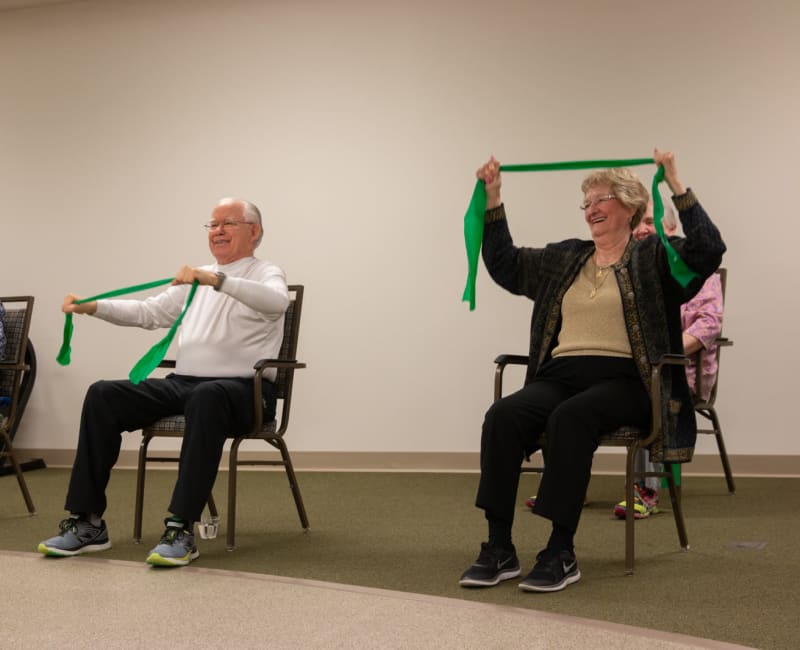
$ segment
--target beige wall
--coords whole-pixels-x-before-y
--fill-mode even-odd
[[[475,313],[459,302],[466,272],[461,223],[478,165],[491,153],[506,163],[649,156],[654,145],[676,150],[684,182],[694,187],[725,236],[730,281],[725,329],[736,345],[725,353],[720,404],[731,454],[800,454],[794,418],[797,310],[795,256],[800,45],[794,32],[800,21],[800,5],[791,1],[680,1],[667,3],[598,0],[453,2],[179,0],[129,2],[91,0],[0,12],[0,175],[2,259],[0,294],[36,295],[32,337],[40,357],[39,378],[17,445],[24,448],[74,448],[81,398],[93,379],[121,377],[159,335],[78,318],[69,368],[54,363],[64,321],[58,307],[67,290],[85,295],[169,276],[182,265],[209,262],[202,223],[219,196],[242,195],[262,206],[267,232],[260,254],[284,266],[290,280],[308,286],[300,355],[309,367],[298,378],[291,448],[301,451],[474,452],[491,391],[492,359],[498,352],[526,350],[530,304],[497,288],[481,268]],[[587,234],[578,209],[581,172],[505,175],[504,195],[517,242],[531,244]],[[699,452],[711,451],[711,440],[702,440]],[[654,169],[639,168],[648,183]]]

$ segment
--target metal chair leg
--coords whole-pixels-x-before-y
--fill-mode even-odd
[[[218,520],[218,513],[215,501],[212,493],[210,493],[207,501],[207,505],[209,510],[209,513],[212,519]]]
[[[149,443],[152,438],[148,436],[143,436],[139,450],[137,468],[136,493],[135,505],[133,541],[137,544],[141,543],[142,529],[143,504],[146,464],[147,460],[147,450]]]
[[[30,515],[36,515],[37,513],[25,480],[23,474],[23,472],[14,454],[10,438],[4,429],[1,435],[5,446],[5,451],[3,455],[9,458],[13,468],[28,511]]]
[[[232,441],[231,448],[229,454],[229,468],[228,501],[228,514],[226,540],[226,549],[232,552],[235,548],[235,527],[237,487],[238,449],[243,439],[237,438]]]
[[[725,475],[728,488],[729,494],[735,495],[735,485],[725,445],[720,424],[719,419],[714,408],[712,407],[708,409],[710,415],[719,452],[721,461]]]
[[[671,503],[679,539],[680,546],[684,551],[688,551],[689,547],[688,537],[683,515],[681,501],[681,496],[672,471],[672,464],[665,462],[665,475],[667,480]]]
[[[307,515],[299,488],[291,459],[286,445],[282,438],[276,438],[271,442],[279,449],[287,475],[298,513],[303,529],[307,531],[310,527]]]
[[[634,468],[636,448],[631,446],[627,447],[625,498],[626,502],[625,525],[625,575],[633,575],[634,571],[635,537],[634,526]]]

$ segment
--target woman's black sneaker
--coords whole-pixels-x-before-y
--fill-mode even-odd
[[[497,585],[501,581],[517,577],[521,572],[516,553],[514,548],[508,549],[492,546],[487,543],[482,543],[480,552],[478,557],[471,567],[464,572],[459,582],[462,587],[485,587]]]
[[[519,588],[526,591],[539,592],[550,592],[562,590],[567,586],[578,581],[581,576],[576,557],[573,552],[566,550],[556,551],[549,549],[545,549],[538,554],[534,568],[523,581],[519,584]]]

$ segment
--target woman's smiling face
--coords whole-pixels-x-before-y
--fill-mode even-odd
[[[609,185],[594,185],[588,189],[584,197],[583,207],[585,220],[588,225],[593,239],[604,235],[616,233],[630,233],[632,216],[636,213],[634,209],[624,206],[612,192]]]

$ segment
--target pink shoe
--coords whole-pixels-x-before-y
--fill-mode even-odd
[[[650,514],[657,514],[659,511],[659,495],[657,491],[651,488],[637,485],[636,488],[640,498]]]
[[[635,519],[648,518],[651,514],[659,513],[658,502],[658,492],[650,488],[642,487],[637,483],[634,486],[634,502],[633,506]],[[624,519],[626,515],[627,505],[625,499],[614,506],[614,515],[619,518]]]

